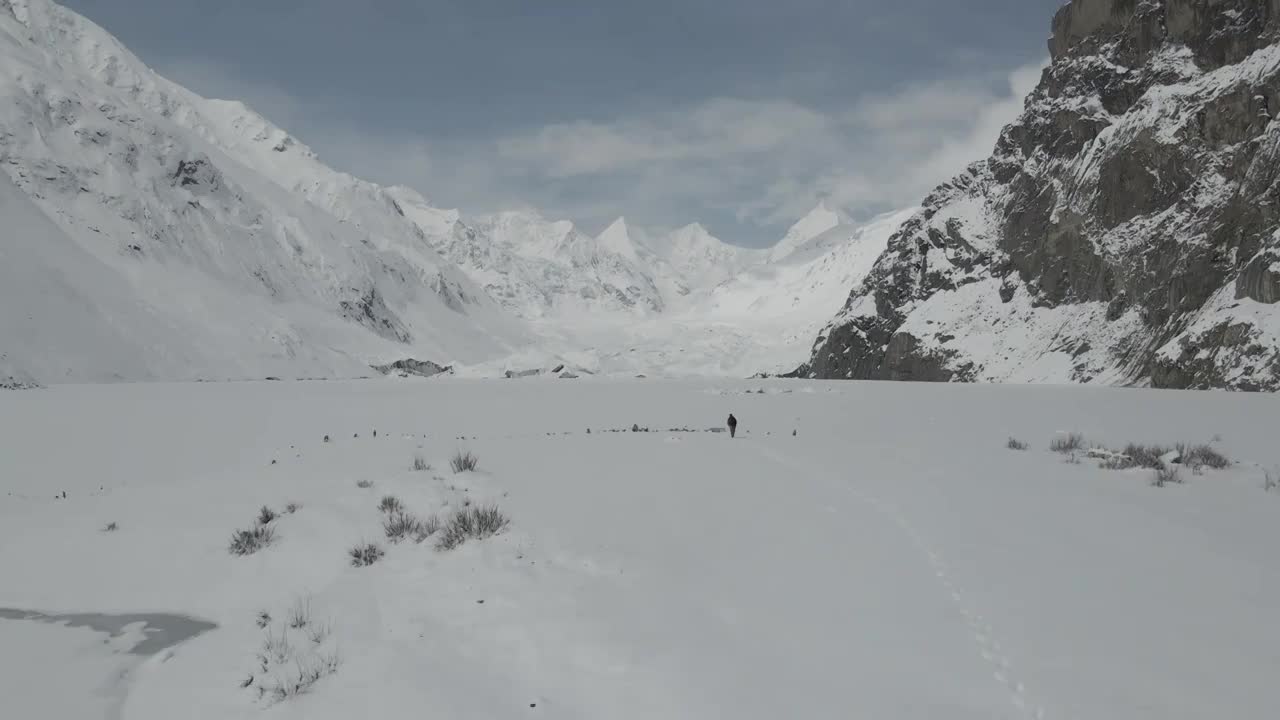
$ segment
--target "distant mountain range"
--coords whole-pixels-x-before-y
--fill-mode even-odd
[[[205,99],[155,74],[102,28],[49,0],[0,0],[0,208],[7,225],[0,251],[0,376],[45,382],[358,376],[399,360],[418,359],[483,374],[572,360],[590,371],[627,373],[776,371],[804,360],[809,337],[841,304],[834,289],[857,280],[857,266],[845,257],[878,255],[877,243],[822,204],[771,250],[749,250],[721,242],[696,223],[653,238],[619,220],[596,237],[527,211],[472,218],[435,207],[409,187],[382,187],[327,167],[304,144],[239,102]]]

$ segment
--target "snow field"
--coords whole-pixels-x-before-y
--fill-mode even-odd
[[[611,381],[587,378],[577,381],[402,381],[82,386],[4,394],[0,409],[0,607],[47,612],[169,612],[210,620],[219,627],[149,659],[115,683],[114,655],[102,658],[102,674],[58,672],[64,657],[88,663],[70,630],[0,619],[0,658],[27,671],[0,679],[0,691],[37,717],[54,696],[114,689],[122,718],[348,717],[411,711],[454,717],[772,718],[858,716],[892,718],[1264,718],[1279,703],[1280,631],[1272,621],[1280,586],[1280,494],[1263,491],[1263,469],[1280,464],[1269,428],[1272,397],[1101,389],[780,382]],[[1072,464],[1047,446],[1066,431],[1098,444],[1213,442],[1236,464],[1157,490],[1145,470],[1105,471],[1088,459]],[[504,533],[444,553],[425,542],[387,543],[378,503],[388,494],[422,517],[494,502],[512,519]],[[318,657],[337,656],[339,666],[302,695],[275,702],[243,687],[269,635],[288,636],[296,657],[271,665],[266,682],[285,679]],[[263,504],[282,512],[290,502],[301,507],[275,520],[276,542],[247,558],[226,552],[232,530],[251,528]],[[353,568],[346,552],[363,541],[379,542],[387,554],[371,567]],[[479,472],[453,474],[448,460],[460,448],[479,456]],[[731,411],[742,421],[738,441],[713,432]],[[309,626],[287,628],[290,609],[308,602]],[[1029,443],[1026,453],[1005,449],[1010,435]],[[317,644],[308,635],[319,625],[331,631]],[[412,469],[420,454],[432,469]]]

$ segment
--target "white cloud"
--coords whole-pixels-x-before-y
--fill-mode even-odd
[[[434,202],[476,213],[533,205],[550,217],[569,217],[592,229],[623,213],[643,224],[678,226],[691,221],[721,218],[757,228],[754,240],[768,239],[825,197],[856,216],[917,204],[930,189],[990,153],[1002,127],[1020,114],[1023,98],[1038,81],[1043,62],[1016,69],[1002,84],[985,77],[947,78],[817,107],[782,99],[713,98],[679,107],[603,121],[583,119],[509,131],[498,137],[471,137],[443,142],[404,132],[383,134],[328,124],[324,116],[274,88],[255,85],[211,66],[188,62],[162,68],[167,75],[199,92],[242,99],[311,145],[326,160],[340,168],[379,182],[411,184]]]

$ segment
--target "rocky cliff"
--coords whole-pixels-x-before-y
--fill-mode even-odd
[[[891,239],[887,250],[815,344],[811,362],[797,372],[811,377],[945,381],[1050,381],[1148,384],[1159,387],[1276,390],[1280,380],[1280,123],[1280,0],[1073,0],[1054,17],[1049,48],[1053,59],[1018,120],[1004,130],[992,155],[937,189]]]

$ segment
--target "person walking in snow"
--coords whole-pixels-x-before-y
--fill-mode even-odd
[[[728,428],[730,432],[731,438],[736,437],[736,429],[738,422],[734,415],[731,413],[728,418],[727,422]]]

